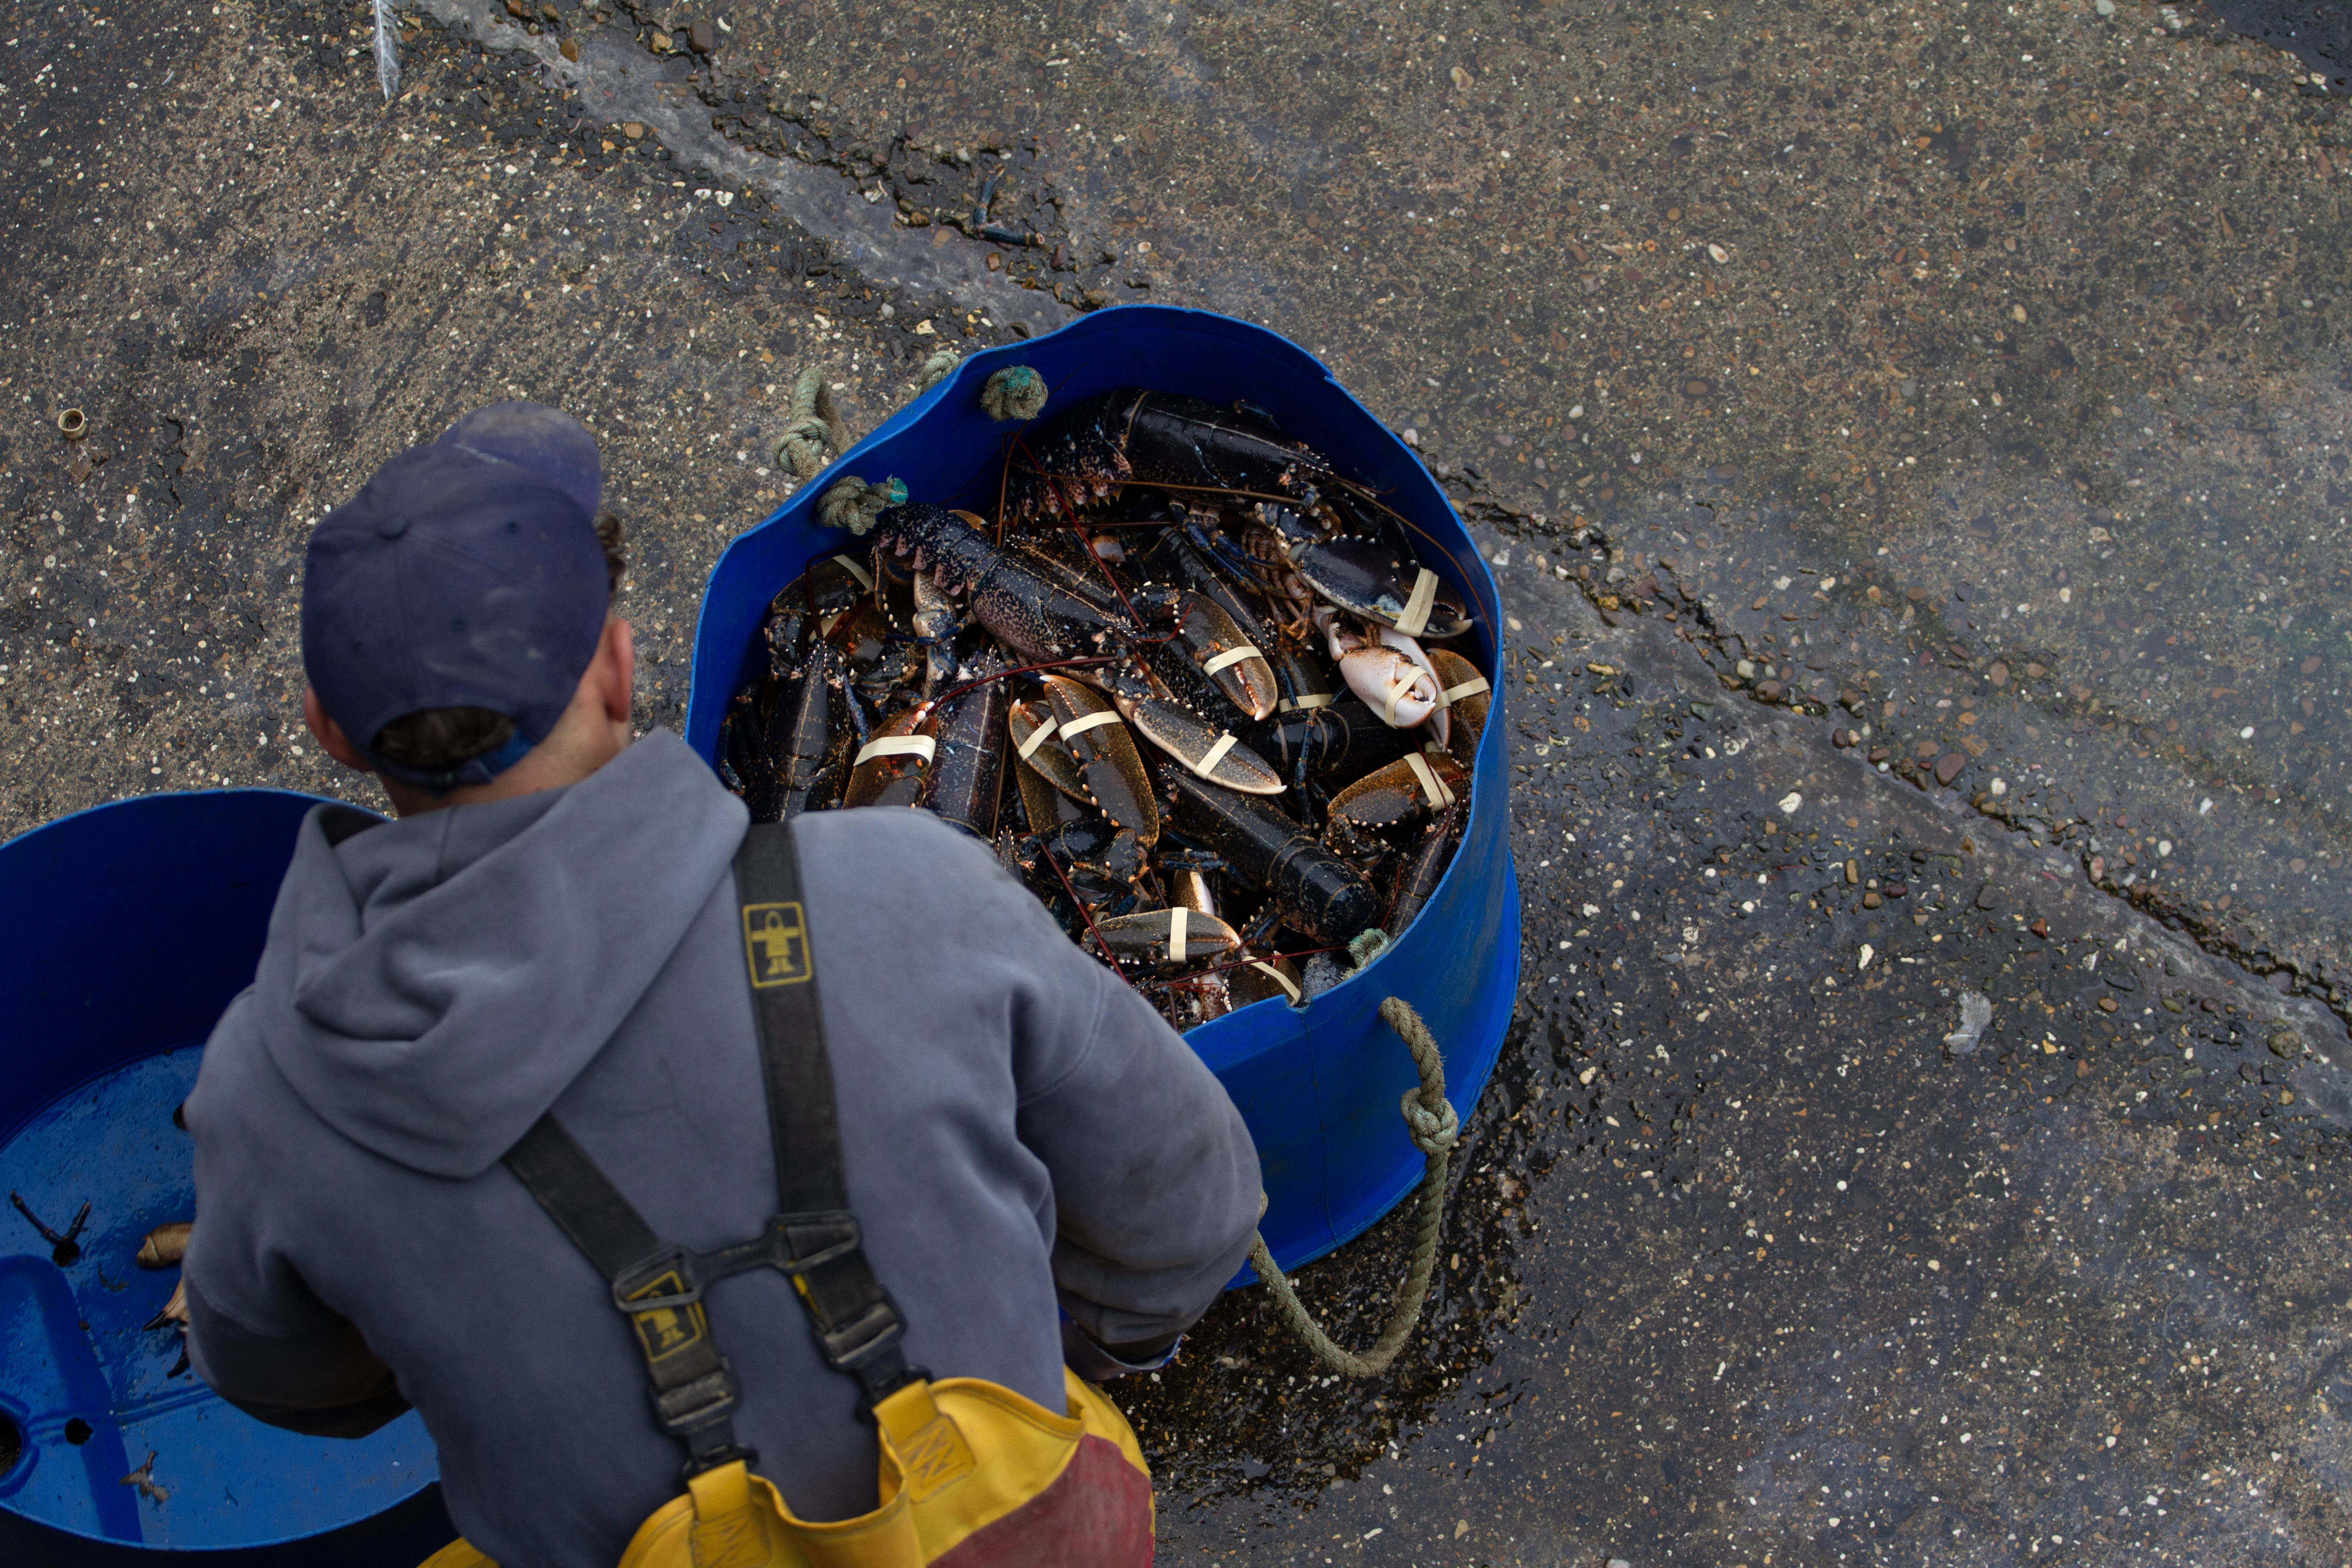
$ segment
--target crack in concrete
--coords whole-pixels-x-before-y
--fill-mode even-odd
[[[2259,982],[2263,973],[2242,962],[2233,948],[2205,932],[2166,921],[2147,904],[2090,877],[2087,860],[2031,844],[2024,832],[1994,813],[1914,786],[1920,798],[1937,812],[1957,816],[1965,809],[2005,829],[1999,837],[1979,834],[1979,852],[1996,845],[2016,861],[2014,879],[2069,878],[2078,872],[2115,921],[2117,947],[2135,942],[2158,957],[2162,973],[2179,982],[2194,980],[2189,965],[2200,966],[2216,991],[2241,991],[2240,1004],[2276,1042],[2281,1029],[2294,1037],[2291,1047],[2272,1043],[2313,1116],[2337,1129],[2352,1126],[2352,1034],[2337,1008],[2313,998],[2282,994],[2266,984],[2239,984],[2239,978]],[[1619,599],[1627,619],[1603,607],[1596,586],[1576,575],[1546,574],[1552,586],[1588,612],[1604,629],[1585,628],[1591,647],[1622,650],[1602,657],[1674,681],[1686,701],[1716,703],[1727,693],[1741,698],[1758,725],[1741,750],[1766,737],[1816,752],[1804,765],[1822,769],[1844,766],[1865,783],[1865,794],[1886,789],[1888,775],[1828,742],[1824,707],[1798,701],[1767,703],[1707,663],[1697,645],[1704,639],[1722,658],[1731,657],[1702,604],[1692,598],[1701,633],[1678,626],[1671,640],[1664,626],[1636,608],[1640,599]],[[1574,537],[1615,552],[1607,531],[1593,525]],[[1803,792],[1816,807],[1828,804],[1810,779],[1801,786],[1791,773],[1784,787]],[[1967,828],[1954,826],[1959,851],[1971,847]],[[1477,530],[1491,542],[1507,538],[1489,527]],[[1752,760],[1762,763],[1772,754],[1766,747]],[[1663,645],[1646,649],[1638,645],[1651,638]]]
[[[889,200],[868,200],[855,179],[833,167],[743,149],[712,128],[709,110],[685,82],[686,66],[652,56],[625,35],[606,31],[576,37],[580,59],[567,59],[552,36],[533,37],[508,24],[502,11],[486,0],[421,0],[418,8],[485,49],[531,56],[550,80],[573,94],[585,110],[607,127],[637,122],[684,167],[702,172],[722,207],[743,187],[758,188],[789,218],[872,281],[913,298],[944,295],[959,310],[978,312],[1002,324],[1022,323],[1034,331],[1051,331],[1073,316],[1046,291],[1004,287],[984,266],[992,244],[962,237],[949,227],[915,228],[900,225]]]
[[[2249,978],[2264,979],[2275,973],[2290,974],[2295,985],[2320,999],[2311,1009],[2329,1014],[2339,1050],[2347,1041],[2347,1026],[2352,1026],[2352,995],[2305,971],[2292,956],[2284,957],[2233,941],[2219,924],[2200,919],[2185,900],[2146,883],[2125,884],[2112,876],[2095,875],[2094,867],[2101,858],[2094,832],[2084,832],[2082,845],[2062,862],[2081,872],[2088,885],[2126,908],[2188,937],[2200,952],[2227,963]],[[2046,813],[2030,816],[1997,798],[1980,797],[1968,802],[1969,808],[2016,836],[2030,837],[2029,821],[2047,822],[2053,840],[2063,841],[2095,826],[2086,817],[2062,822]],[[1637,595],[1604,595],[1601,586],[1571,574],[1568,578],[1604,623],[1615,627],[1620,615],[1643,615],[1667,592],[1661,584],[1657,600],[1645,601]],[[1675,585],[1674,589],[1722,662],[1728,667],[1741,660],[1708,602]],[[1831,716],[1831,705],[1790,694],[1784,701],[1768,702],[1759,699],[1753,686],[1715,672],[1718,685],[1753,706],[1780,709],[1822,721]],[[1601,524],[1588,524],[1565,536],[1564,543],[1580,549],[1597,545],[1616,556],[1624,547]],[[1508,510],[1486,505],[1488,514],[1509,519]],[[1915,777],[1908,780],[1923,791],[1927,787]]]

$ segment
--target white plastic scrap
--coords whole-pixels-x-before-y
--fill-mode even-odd
[[[1970,991],[1960,995],[1960,1025],[1958,1030],[1945,1037],[1943,1043],[1947,1050],[1956,1055],[1974,1054],[1978,1050],[1981,1037],[1991,1018],[1992,1007],[1988,996]]]

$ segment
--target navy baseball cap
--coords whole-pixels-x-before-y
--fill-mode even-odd
[[[407,449],[387,461],[351,500],[320,521],[308,545],[302,611],[305,672],[323,708],[372,764],[387,775],[435,791],[488,782],[546,738],[568,707],[599,644],[612,590],[594,522],[601,494],[601,468],[593,437],[571,416],[536,403],[502,403],[466,415],[433,443]],[[372,747],[385,724],[422,710],[456,706],[485,708],[512,719],[518,731],[504,747],[447,772],[431,773],[386,762]]]

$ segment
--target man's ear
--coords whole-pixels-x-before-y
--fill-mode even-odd
[[[373,773],[374,769],[352,743],[335,721],[326,713],[314,689],[306,685],[302,706],[306,726],[331,757],[354,772]]]
[[[606,621],[593,667],[598,681],[604,717],[613,723],[625,728],[631,721],[635,672],[634,634],[630,623],[614,616]]]

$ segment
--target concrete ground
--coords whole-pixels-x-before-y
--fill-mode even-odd
[[[11,16],[0,64],[0,833],[134,792],[258,783],[358,794],[300,735],[295,593],[306,527],[386,456],[478,401],[531,395],[577,411],[604,440],[613,501],[632,525],[645,721],[677,722],[697,594],[719,548],[790,490],[772,457],[794,372],[823,365],[859,431],[908,396],[924,360],[1139,299],[1209,306],[1290,333],[1426,454],[1477,529],[1504,589],[1528,952],[1517,1026],[1458,1161],[1429,1334],[1382,1383],[1333,1384],[1272,1326],[1260,1291],[1229,1298],[1157,1384],[1124,1390],[1160,1473],[1163,1559],[1422,1563],[2337,1563],[2352,1559],[2352,1331],[2345,1060],[2352,474],[2345,214],[2352,127],[2310,70],[2195,5],[1497,3],[658,6],[425,0],[405,12],[402,96],[376,94],[362,5],[227,1],[135,16],[69,4]],[[1303,1276],[1308,1300],[1368,1340],[1402,1261],[1398,1220]],[[1976,1049],[1948,1048],[1969,992],[1992,1007]]]

